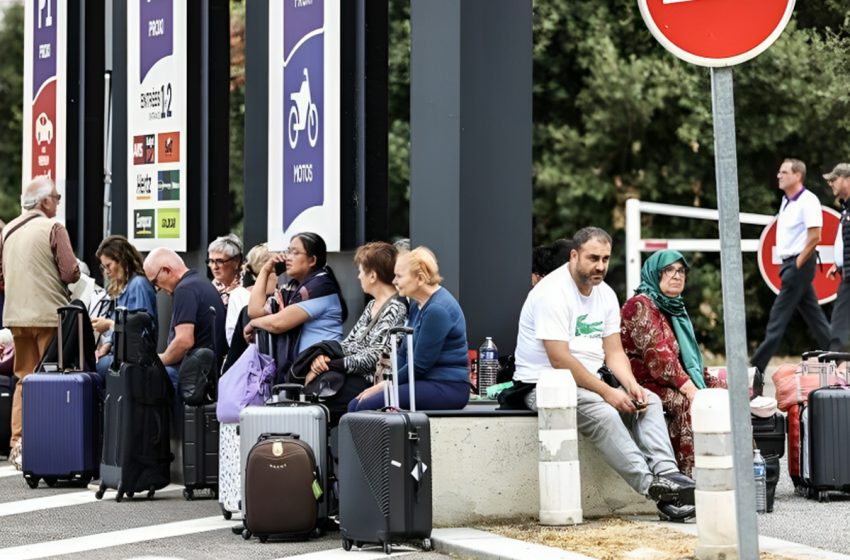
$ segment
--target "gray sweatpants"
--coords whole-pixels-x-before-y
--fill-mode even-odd
[[[577,425],[579,433],[592,441],[609,465],[637,492],[645,496],[655,474],[678,470],[663,413],[661,402],[658,396],[648,390],[649,400],[647,409],[640,414],[620,413],[595,392],[577,387]],[[531,410],[536,410],[536,387],[526,397],[526,403]]]

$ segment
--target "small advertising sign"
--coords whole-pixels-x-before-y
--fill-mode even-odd
[[[186,251],[186,182],[187,77],[186,4],[178,0],[131,0],[128,9],[128,96],[128,220],[132,227],[128,228],[128,237],[139,250],[147,251],[157,247],[167,247],[177,251]]]

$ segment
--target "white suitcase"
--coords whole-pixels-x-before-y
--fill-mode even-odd
[[[233,512],[240,512],[240,504],[242,491],[241,472],[242,466],[240,444],[239,425],[235,423],[220,423],[219,458],[219,500],[224,518],[231,519]]]

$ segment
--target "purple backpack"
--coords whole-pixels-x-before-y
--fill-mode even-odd
[[[219,380],[218,386],[217,419],[223,423],[238,423],[240,412],[244,407],[251,405],[263,405],[271,396],[271,388],[276,368],[274,360],[270,357],[260,352],[256,344],[250,344],[239,358]]]

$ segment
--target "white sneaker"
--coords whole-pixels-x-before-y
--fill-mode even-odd
[[[19,440],[14,447],[10,450],[8,459],[11,464],[14,465],[17,470],[22,470],[22,444]]]

